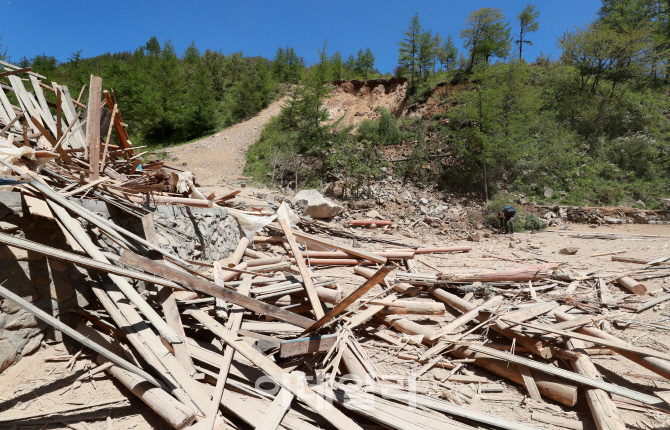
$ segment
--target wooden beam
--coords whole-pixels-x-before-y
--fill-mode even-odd
[[[321,301],[320,301],[315,289],[311,273],[305,262],[300,249],[292,233],[288,220],[284,219],[279,219],[279,222],[283,230],[289,245],[293,253],[303,281],[304,287],[315,314],[317,320],[321,318],[325,315]]]
[[[324,326],[331,320],[340,314],[351,304],[361,297],[383,279],[390,272],[396,268],[392,265],[388,265],[381,268],[369,279],[355,291],[339,303],[325,315],[303,332],[303,336],[316,330]]]
[[[507,352],[501,351],[483,346],[470,344],[467,348],[479,352],[514,363],[524,365],[528,367],[548,374],[553,375],[594,388],[599,388],[608,392],[616,394],[667,410],[667,405],[660,398],[635,391],[613,384],[582,375],[547,364],[511,354]]]
[[[670,360],[670,354],[659,352],[650,348],[638,347],[629,344],[616,342],[597,337],[586,335],[579,333],[555,329],[549,326],[543,326],[535,324],[523,323],[517,323],[517,324],[539,330],[590,342],[601,345],[652,357],[654,357],[666,360]]]
[[[327,248],[335,248],[357,257],[369,260],[379,264],[386,264],[387,258],[379,256],[363,250],[359,248],[355,248],[343,245],[335,244],[317,237],[297,230],[291,229],[292,234],[295,236],[303,239],[323,246]],[[277,230],[281,230],[281,227],[271,224],[270,224],[265,227]]]
[[[34,70],[30,67],[26,67],[28,68],[17,69],[19,70],[13,70],[5,72],[0,73],[0,78],[7,77],[7,76],[19,74],[33,71]]]
[[[252,298],[248,297],[226,288],[222,288],[213,283],[156,262],[128,251],[123,251],[120,261],[154,274],[175,280],[197,291],[223,299],[257,313],[279,319],[304,328],[311,326],[315,322],[313,320],[268,304]]]
[[[445,335],[449,334],[461,326],[478,317],[480,312],[484,311],[493,307],[502,302],[503,298],[502,296],[494,296],[493,298],[469,311],[463,314],[443,327],[428,340],[434,341]]]
[[[228,346],[224,352],[224,355],[221,363],[214,394],[212,398],[212,402],[208,411],[208,417],[205,422],[204,426],[205,430],[209,430],[213,429],[218,411],[221,401],[232,362],[234,357],[235,351],[232,347]],[[229,319],[228,328],[232,333],[236,333],[240,329],[244,312],[244,308],[235,305],[231,311],[232,316]],[[248,296],[251,286],[250,281],[245,281],[240,286],[238,292],[242,295]]]
[[[152,384],[160,387],[161,385],[153,376],[103,347],[91,341],[80,334],[75,330],[26,301],[6,288],[0,285],[0,296],[12,302],[21,308],[70,337],[79,342],[83,345],[102,355],[110,361],[122,368],[138,375],[145,379]]]
[[[102,90],[102,78],[91,75],[90,80],[89,98],[87,110],[87,116],[86,139],[89,150],[89,164],[93,173],[89,176],[92,181],[98,180],[100,167],[100,114],[101,106],[100,101]]]
[[[264,416],[260,423],[254,430],[276,430],[280,425],[282,420],[288,411],[295,396],[283,387],[277,394],[269,409]]]
[[[308,337],[282,341],[280,345],[280,356],[282,358],[308,354],[319,352],[328,351],[334,345],[338,335],[336,334],[328,334],[328,335]]]
[[[361,427],[343,413],[327,404],[319,395],[310,388],[304,385],[295,375],[288,373],[231,331],[223,327],[203,311],[191,310],[185,311],[203,324],[218,337],[258,367],[283,388],[287,390],[339,430],[362,430]]]

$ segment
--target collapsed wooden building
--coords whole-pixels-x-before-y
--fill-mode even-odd
[[[597,429],[625,429],[616,408],[634,407],[666,414],[670,408],[667,395],[640,392],[604,380],[589,357],[595,354],[618,354],[666,379],[670,377],[670,354],[664,350],[631,345],[602,328],[614,319],[628,319],[670,298],[666,293],[633,304],[613,301],[606,282],[617,283],[640,297],[648,293],[635,274],[663,267],[664,261],[643,261],[641,271],[629,271],[611,277],[575,276],[549,260],[513,269],[473,274],[421,273],[415,256],[469,252],[468,246],[419,247],[376,237],[366,237],[294,214],[284,202],[278,210],[241,211],[224,205],[236,196],[203,196],[191,175],[157,162],[142,162],[143,148],[132,146],[113,91],[102,91],[102,79],[91,76],[88,102],[73,98],[68,89],[29,70],[3,62],[0,72],[0,169],[5,190],[0,192],[1,251],[0,276],[2,298],[42,323],[27,339],[12,343],[16,359],[49,326],[56,341],[66,336],[94,353],[99,366],[88,373],[108,372],[174,428],[347,429],[383,427],[401,430],[457,428],[533,429],[538,426],[468,408],[469,397],[502,391],[501,385],[469,369],[481,369],[525,390],[530,399],[574,407],[582,395],[586,397]],[[54,424],[74,419],[79,411],[108,405],[94,402],[83,406],[0,418],[0,422],[22,426],[57,414]],[[418,365],[412,374],[391,375],[380,372],[367,346],[385,351],[384,356]],[[360,287],[345,292],[334,277],[318,274],[321,267],[354,266],[349,271],[360,279]],[[432,368],[445,369],[435,391],[419,391],[413,383]],[[445,325],[418,324],[406,315],[445,315],[447,308],[455,316]],[[534,420],[567,428],[576,421],[538,415]],[[473,384],[474,391],[461,391],[460,384]],[[350,246],[352,237],[369,247]],[[366,219],[357,225],[376,224]]]

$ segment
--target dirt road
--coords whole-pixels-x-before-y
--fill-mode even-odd
[[[170,154],[171,164],[180,168],[191,171],[195,174],[198,181],[202,186],[211,186],[218,185],[225,181],[242,175],[245,164],[245,154],[248,147],[258,139],[263,128],[274,116],[278,115],[284,103],[285,98],[281,98],[270,105],[249,120],[234,125],[212,136],[187,144],[170,148],[166,152]]]

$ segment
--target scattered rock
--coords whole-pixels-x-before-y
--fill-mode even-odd
[[[1,372],[8,368],[12,364],[14,363],[16,356],[16,350],[12,344],[6,339],[0,339],[0,372]]]
[[[382,217],[379,212],[374,209],[366,213],[366,215],[367,218],[371,218],[382,219]]]
[[[479,242],[481,239],[479,234],[475,233],[474,234],[470,233],[472,234],[468,234],[467,239],[469,241]]]
[[[577,253],[579,249],[580,248],[574,247],[564,247],[566,248],[562,248],[559,252],[564,255],[573,255]]]
[[[549,198],[553,197],[554,193],[554,191],[551,187],[547,186],[545,186],[544,189],[544,194],[545,198]]]
[[[635,203],[635,204],[644,208],[646,208],[646,206],[643,201],[639,200],[638,199]]]
[[[41,332],[39,334],[29,340],[28,342],[23,348],[20,355],[25,356],[31,354],[37,350],[40,346],[41,343],[44,336]]]
[[[344,209],[341,205],[335,203],[326,198],[316,190],[301,190],[295,197],[297,204],[305,205],[304,215],[317,219],[334,217],[342,213]]]

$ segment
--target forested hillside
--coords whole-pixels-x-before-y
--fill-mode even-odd
[[[181,54],[176,51],[169,40],[162,43],[154,36],[146,44],[131,52],[110,53],[92,58],[84,58],[82,51],[74,52],[68,60],[61,63],[54,57],[44,53],[31,58],[22,57],[13,62],[22,67],[30,67],[47,78],[69,86],[72,93],[77,96],[83,86],[88,84],[91,73],[102,77],[105,88],[113,88],[125,119],[130,125],[131,136],[135,143],[164,144],[178,143],[201,136],[249,117],[268,105],[287,85],[299,83],[305,70],[304,59],[298,56],[292,47],[279,47],[272,61],[259,57],[245,57],[241,51],[228,54],[208,49],[203,53],[193,43]],[[374,67],[374,56],[368,47],[344,62],[339,52],[333,55],[332,79],[375,78],[379,73]],[[87,99],[87,91],[82,94],[82,101]],[[6,47],[0,54],[6,55]]]
[[[669,194],[670,142],[668,53],[670,11],[666,2],[605,0],[596,21],[573,29],[556,38],[562,53],[556,60],[542,55],[532,62],[523,60],[523,48],[532,43],[532,36],[541,24],[539,9],[530,4],[510,23],[500,9],[482,8],[471,13],[459,35],[468,51],[458,54],[449,36],[443,44],[439,35],[423,28],[416,14],[399,42],[398,66],[393,74],[409,78],[407,112],[429,99],[438,107],[428,116],[395,118],[383,111],[375,121],[365,120],[355,129],[323,124],[327,114],[321,107],[329,88],[323,85],[333,64],[325,54],[306,74],[305,85],[294,91],[291,103],[266,129],[258,143],[248,151],[247,171],[261,179],[300,187],[335,180],[343,181],[354,195],[365,195],[366,184],[391,172],[407,180],[434,183],[449,189],[476,191],[490,200],[500,191],[523,193],[541,202],[571,204],[609,204],[643,202],[654,207]],[[382,160],[386,147],[406,142],[414,147],[409,161],[390,164]]]
[[[69,86],[75,96],[93,73],[102,76],[105,88],[113,88],[135,144],[168,145],[192,140],[248,118],[285,92],[290,96],[286,107],[273,119],[247,154],[247,173],[262,181],[298,188],[337,180],[345,183],[352,196],[365,196],[368,184],[390,173],[408,180],[434,183],[449,189],[477,192],[489,200],[501,191],[523,193],[540,201],[570,204],[610,204],[641,201],[653,207],[670,194],[667,176],[670,166],[669,78],[670,74],[670,3],[658,0],[603,0],[600,12],[591,24],[573,27],[555,39],[562,54],[557,58],[541,55],[533,59],[524,56],[544,18],[539,8],[530,4],[510,18],[501,9],[483,8],[471,12],[461,29],[425,29],[417,13],[394,42],[398,48],[397,67],[384,74],[376,68],[374,54],[368,47],[346,57],[323,43],[313,64],[308,64],[290,45],[278,48],[273,58],[245,57],[241,51],[228,54],[209,49],[202,52],[193,44],[179,54],[169,41],[151,40],[133,51],[84,58],[81,50],[62,63],[47,54],[23,59],[6,47],[13,61]],[[406,114],[419,111],[429,101],[433,107],[428,114],[396,116],[378,109],[377,119],[346,127],[330,116],[324,105],[334,80],[386,78],[407,77]],[[388,164],[383,151],[394,146],[411,147],[410,160]],[[459,37],[465,49],[460,53],[456,44]]]

